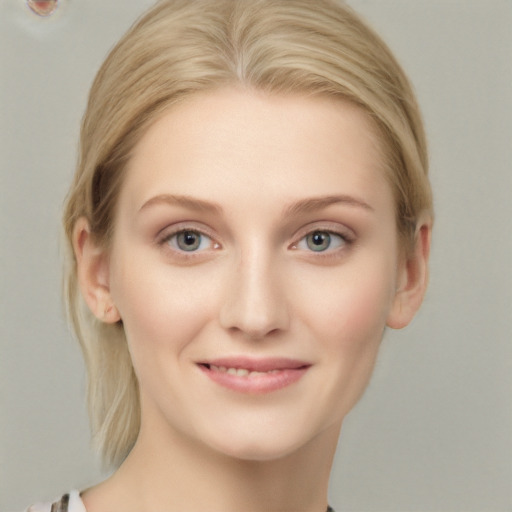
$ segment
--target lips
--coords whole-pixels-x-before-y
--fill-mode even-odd
[[[262,371],[250,370],[245,368],[227,367],[223,366],[209,365],[209,370],[216,372],[226,373],[230,375],[235,375],[241,377],[254,378],[268,374],[275,374],[282,370],[278,369],[274,369],[263,372]]]
[[[310,368],[311,364],[303,361],[285,358],[260,359],[240,358],[223,358],[198,363],[199,367],[205,375],[217,384],[237,392],[257,394],[272,392],[291,385],[299,380]]]

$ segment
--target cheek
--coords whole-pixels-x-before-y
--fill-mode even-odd
[[[160,357],[165,353],[171,353],[179,358],[186,346],[188,341],[194,338],[210,316],[211,303],[210,282],[195,278],[190,268],[185,272],[163,265],[147,265],[137,266],[137,257],[131,257],[129,261],[119,260],[115,271],[111,274],[111,287],[112,295],[121,315],[134,366],[138,374],[144,367],[150,368],[164,360]],[[141,273],[137,268],[145,268]]]
[[[387,265],[380,265],[376,268],[362,265],[365,270],[343,268],[337,273],[324,280],[325,285],[321,287],[304,285],[301,295],[308,296],[307,304],[303,311],[303,316],[313,330],[321,331],[321,337],[332,350],[364,350],[365,345],[380,341],[392,302],[393,278],[393,270]]]
[[[340,267],[338,273],[331,273],[329,279],[323,281],[325,286],[318,288],[319,276],[309,282],[303,282],[301,294],[308,297],[308,306],[304,307],[301,314],[307,329],[321,349],[319,353],[321,358],[324,386],[322,390],[323,395],[318,397],[319,402],[331,404],[331,421],[338,421],[349,412],[361,396],[370,380],[391,305],[394,287],[393,280],[393,265],[385,261],[368,265]]]

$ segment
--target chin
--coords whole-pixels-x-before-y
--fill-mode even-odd
[[[291,424],[286,428],[260,428],[258,432],[247,429],[240,429],[232,430],[221,439],[214,440],[209,444],[215,451],[231,458],[249,462],[267,462],[279,460],[301,452],[321,441],[325,437],[330,437],[327,432],[330,429],[320,429],[308,428],[303,424],[300,429],[294,429]],[[336,437],[340,427],[335,427]]]
[[[269,462],[285,458],[299,450],[300,444],[296,446],[292,446],[284,444],[279,445],[266,443],[248,442],[248,443],[241,445],[218,448],[218,451],[231,458],[246,462]]]

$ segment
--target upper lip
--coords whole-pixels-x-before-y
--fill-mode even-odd
[[[204,360],[198,362],[197,364],[208,366],[214,365],[213,366],[229,368],[246,369],[250,371],[267,372],[273,370],[298,369],[311,366],[311,363],[296,359],[279,357],[273,358],[254,358],[240,356],[242,357],[228,357]]]

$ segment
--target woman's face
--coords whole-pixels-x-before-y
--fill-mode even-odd
[[[358,108],[339,100],[298,96],[269,96],[252,91],[229,89],[194,96],[169,111],[150,128],[134,150],[119,199],[113,242],[109,260],[109,286],[112,299],[121,316],[141,391],[142,431],[164,432],[242,459],[266,460],[286,455],[329,431],[336,429],[367,386],[387,320],[396,306],[394,301],[400,270],[393,197],[380,165],[381,157],[371,124]]]

